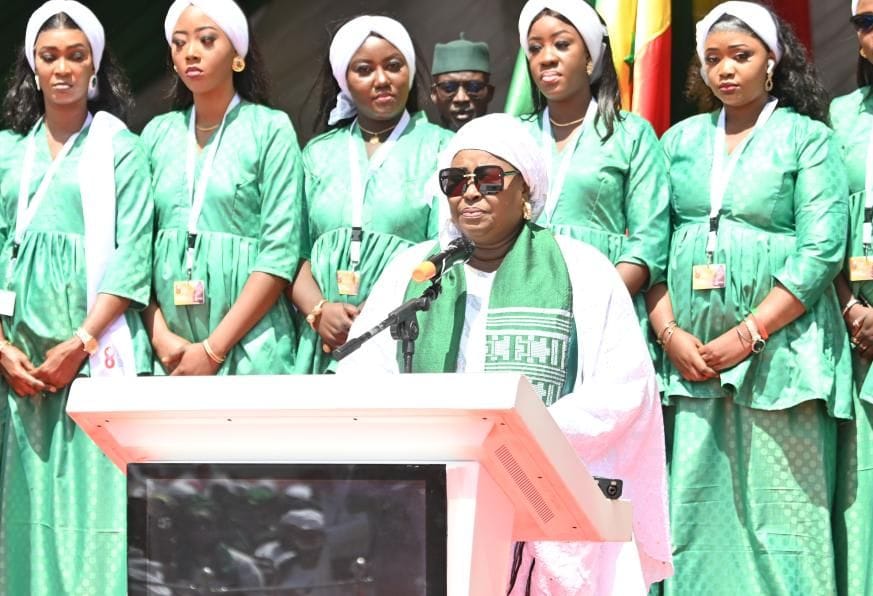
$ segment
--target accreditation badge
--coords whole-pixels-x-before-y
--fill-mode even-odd
[[[201,280],[183,280],[174,282],[174,304],[177,306],[186,306],[201,305],[205,303],[205,283]]]
[[[16,298],[16,293],[8,290],[0,290],[0,315],[13,317]]]
[[[360,286],[360,274],[355,271],[344,271],[337,271],[337,283],[339,294],[347,296],[354,296],[358,295]]]
[[[723,264],[707,264],[705,265],[697,265],[693,267],[693,275],[692,286],[694,290],[711,290],[724,288],[726,283],[726,266]]]
[[[873,257],[863,256],[857,257],[850,257],[849,262],[850,281],[869,281],[873,280]]]

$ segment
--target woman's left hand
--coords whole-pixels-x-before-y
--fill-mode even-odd
[[[181,358],[176,366],[171,373],[171,376],[202,376],[215,375],[221,365],[211,359],[207,353],[202,343],[198,342],[185,345]]]
[[[55,346],[48,351],[44,362],[32,374],[50,387],[61,388],[66,386],[72,382],[82,367],[89,354],[84,351],[80,338],[73,337]]]
[[[856,305],[847,314],[845,318],[849,332],[851,336],[851,342],[855,346],[856,352],[861,358],[868,361],[873,359],[873,308],[861,305]]]
[[[702,359],[713,369],[719,372],[733,367],[745,359],[752,353],[751,342],[746,343],[741,340],[737,331],[740,327],[733,327],[715,339],[704,345],[699,349]]]

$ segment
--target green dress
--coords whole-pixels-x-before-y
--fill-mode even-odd
[[[873,556],[873,430],[873,375],[868,362],[862,361],[852,353],[856,385],[855,420],[841,424],[839,428],[839,464],[837,482],[837,507],[834,515],[836,536],[838,589],[841,595],[873,594],[873,572],[870,567],[870,561]],[[866,172],[866,163],[871,132],[873,128],[873,100],[870,87],[865,87],[845,96],[835,99],[831,107],[831,119],[847,170],[849,186],[849,246],[846,257],[863,256],[863,242],[862,229],[864,219]],[[873,304],[873,282],[852,282],[853,294]],[[845,270],[848,279],[848,266]]]
[[[243,101],[229,113],[214,163],[197,229],[192,278],[205,281],[206,304],[191,306],[174,306],[174,281],[187,279],[186,262],[188,214],[191,206],[186,173],[186,154],[190,109],[159,115],[148,124],[142,135],[151,165],[156,216],[156,234],[153,279],[155,296],[171,331],[192,342],[203,341],[216,328],[239,296],[251,273],[259,270],[292,282],[300,264],[302,229],[302,170],[296,134],[285,113]],[[232,348],[217,374],[290,374],[293,370],[297,337],[289,303],[283,294],[263,318]],[[211,144],[215,139],[215,134],[199,154],[196,166],[198,174]],[[163,367],[155,360],[155,374],[163,374]]]
[[[603,126],[584,126],[575,148],[557,203],[549,220],[544,212],[537,223],[551,228],[554,233],[583,241],[595,247],[616,265],[623,262],[648,267],[649,280],[645,290],[658,283],[665,282],[670,231],[669,190],[663,152],[651,125],[644,119],[634,114],[622,112],[622,120],[616,120],[614,134],[604,142],[600,139],[604,131]],[[661,352],[650,326],[644,296],[642,291],[634,297],[635,308],[656,369],[660,370]],[[542,138],[543,112],[534,119],[523,119],[530,127],[531,133],[539,142]],[[555,172],[563,156],[552,139],[549,147]]]
[[[668,273],[670,295],[678,325],[708,343],[738,323],[767,296],[777,280],[805,305],[806,313],[770,337],[764,351],[723,372],[719,379],[697,383],[684,380],[668,360],[665,422],[670,479],[670,509],[676,574],[663,585],[667,594],[833,594],[835,590],[831,521],[836,469],[836,419],[852,417],[850,349],[832,282],[842,265],[848,216],[845,174],[828,127],[782,107],[753,136],[740,157],[725,194],[714,262],[726,265],[726,288],[704,291],[692,289],[692,266],[705,263],[710,204],[709,185],[718,112],[691,117],[670,129],[663,138],[672,189],[671,205],[673,228]]]
[[[309,237],[309,255],[313,276],[326,299],[333,302],[346,302],[357,306],[365,301],[373,285],[385,266],[397,252],[422,241],[435,238],[441,226],[439,201],[446,200],[434,193],[438,154],[445,146],[452,133],[428,122],[424,111],[414,115],[383,163],[368,178],[362,211],[361,260],[358,267],[360,285],[358,295],[339,295],[336,272],[350,269],[351,261],[352,206],[349,167],[349,137],[354,138],[361,177],[366,177],[368,158],[364,143],[356,124],[331,130],[311,140],[304,149],[305,192]],[[303,321],[297,371],[301,373],[324,373],[333,362],[322,352],[320,337]]]
[[[3,382],[1,409],[8,415],[8,427],[0,451],[2,478],[0,509],[0,593],[12,595],[126,594],[126,478],[65,413],[68,388],[30,398],[19,397]],[[0,274],[3,284],[18,293],[13,317],[2,317],[3,333],[38,366],[47,350],[72,336],[87,314],[84,224],[77,169],[88,130],[80,135],[53,180],[42,203],[23,238],[14,270],[8,269],[14,237],[19,183],[27,138],[7,131],[0,133]],[[99,291],[132,300],[126,319],[133,336],[137,372],[143,374],[152,371],[148,338],[136,310],[149,303],[152,244],[152,205],[149,195],[148,165],[136,135],[123,130],[113,138],[117,198],[116,237],[118,249],[110,261]],[[32,197],[51,163],[43,125],[36,127],[36,153],[30,191]],[[88,361],[80,374],[88,376]]]

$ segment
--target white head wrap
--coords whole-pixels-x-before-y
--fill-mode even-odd
[[[76,23],[87,38],[90,44],[95,73],[99,71],[105,46],[105,33],[102,25],[94,13],[85,6],[74,0],[49,0],[37,9],[31,16],[27,24],[25,36],[25,56],[31,68],[35,73],[35,43],[40,29],[49,19],[60,13],[65,13]]]
[[[857,13],[857,10],[859,2],[859,0],[852,0],[852,14],[854,17]]]
[[[549,183],[543,152],[526,127],[516,118],[507,114],[497,113],[474,119],[460,129],[450,141],[446,149],[439,156],[439,169],[451,167],[451,163],[458,152],[465,150],[480,150],[485,151],[511,164],[520,174],[529,187],[532,216],[532,221],[536,221],[545,206]],[[459,236],[459,232],[451,220],[446,210],[445,216],[448,220],[443,227],[443,242]]]
[[[357,114],[357,109],[348,89],[347,72],[352,57],[370,35],[376,33],[394,46],[405,58],[409,72],[409,89],[413,88],[416,69],[414,48],[407,30],[396,20],[382,16],[360,16],[344,24],[335,34],[329,49],[329,57],[333,75],[340,88],[336,106],[331,112],[328,121],[331,125]]]
[[[696,44],[698,56],[702,64],[704,63],[705,41],[712,27],[722,16],[727,15],[733,16],[744,22],[768,47],[773,52],[777,65],[781,59],[783,51],[778,39],[778,32],[777,25],[770,11],[761,5],[752,2],[738,1],[729,1],[716,6],[702,19],[696,24]]]
[[[232,0],[176,0],[170,7],[165,19],[164,27],[167,44],[172,44],[172,36],[179,19],[184,11],[190,6],[196,6],[220,27],[230,40],[238,55],[243,58],[247,56],[249,45],[249,32],[247,19],[241,8]]]
[[[607,35],[607,31],[603,26],[597,12],[584,0],[528,0],[521,12],[518,23],[518,28],[520,45],[530,59],[530,53],[528,49],[528,35],[535,17],[546,8],[559,13],[568,19],[582,36],[593,64],[593,71],[589,78],[593,82],[599,78],[602,71],[602,59],[611,59],[611,56],[604,56],[606,47],[604,39]]]

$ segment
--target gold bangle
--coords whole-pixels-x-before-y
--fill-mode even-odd
[[[679,326],[676,320],[671,320],[666,324],[657,337],[657,343],[662,346],[664,346],[666,342],[666,338],[672,335],[673,330]]]
[[[218,364],[222,364],[226,360],[226,356],[218,356],[213,350],[209,343],[208,339],[205,339],[201,342],[207,355],[214,363]]]
[[[323,306],[329,301],[325,299],[321,299],[315,306],[306,317],[306,321],[310,326],[313,330],[317,332],[317,322],[320,317],[322,313]]]

